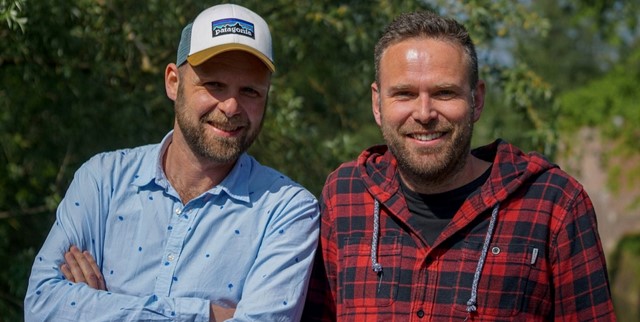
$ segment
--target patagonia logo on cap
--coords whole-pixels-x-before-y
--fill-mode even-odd
[[[214,37],[229,34],[237,34],[246,36],[255,39],[254,26],[252,23],[240,19],[232,18],[227,19],[217,20],[212,22],[212,37]]]

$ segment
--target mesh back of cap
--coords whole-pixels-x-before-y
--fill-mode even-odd
[[[188,56],[191,45],[191,32],[193,24],[191,23],[183,29],[179,45],[177,52],[177,56],[176,65],[180,66],[185,62]]]

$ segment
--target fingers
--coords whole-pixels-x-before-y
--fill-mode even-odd
[[[69,252],[65,253],[64,258],[65,258],[65,262],[62,267],[66,267],[66,271],[71,274],[71,276],[64,275],[69,280],[78,283],[86,282],[84,274],[80,265],[77,261],[76,257],[76,253],[80,253],[76,246],[72,246]]]
[[[88,251],[85,251],[82,253],[86,261],[89,265],[92,273],[88,276],[88,280],[91,287],[102,290],[106,290],[106,286],[100,270],[95,260]]]
[[[70,251],[64,254],[65,262],[61,267],[61,270],[65,278],[73,282],[80,283],[85,283],[95,289],[106,290],[105,283],[101,273],[93,257],[86,251],[82,252],[75,246],[71,246]]]
[[[72,282],[76,282],[76,281],[68,265],[66,263],[61,265],[61,271],[66,279]]]

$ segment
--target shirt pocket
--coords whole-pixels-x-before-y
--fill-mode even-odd
[[[479,278],[477,289],[476,303],[477,311],[480,316],[494,316],[498,317],[515,316],[521,311],[525,294],[529,294],[529,285],[531,271],[537,260],[542,254],[540,249],[526,244],[508,244],[492,243],[489,247],[486,255],[486,259]],[[456,310],[467,311],[467,302],[471,297],[474,275],[481,255],[482,243],[466,242],[462,251],[462,258],[459,264],[459,276],[455,301]]]
[[[358,237],[348,237],[344,239],[344,254],[339,278],[342,286],[340,293],[343,304],[348,308],[361,307],[375,307],[388,306],[394,303],[398,294],[398,288],[401,269],[402,237],[396,236],[380,237],[377,252],[377,261],[381,264],[383,269],[381,273],[374,272],[372,268],[371,251],[371,239]]]

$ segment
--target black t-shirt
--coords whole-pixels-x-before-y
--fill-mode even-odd
[[[490,174],[491,166],[481,176],[469,183],[459,188],[446,192],[434,194],[421,194],[411,190],[400,180],[401,189],[404,194],[409,209],[413,215],[408,223],[420,232],[427,242],[431,245],[448,224],[464,202],[472,193],[481,187],[488,178]]]

